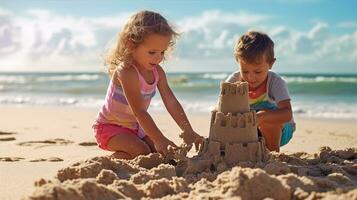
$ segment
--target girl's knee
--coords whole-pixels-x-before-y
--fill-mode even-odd
[[[124,159],[128,160],[133,158],[131,155],[125,152],[121,151],[117,151],[115,152],[110,156],[118,159]]]
[[[136,157],[140,155],[146,155],[151,153],[150,147],[144,143],[140,145],[139,145],[134,149],[133,150],[132,152],[131,150],[131,155],[132,157]]]

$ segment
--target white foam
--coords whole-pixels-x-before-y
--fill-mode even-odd
[[[21,95],[0,96],[0,104],[11,104],[34,105],[63,106],[87,107],[90,108],[98,108],[103,105],[105,99],[101,96],[83,96],[79,97],[74,95],[65,97],[37,95],[27,95],[29,96]],[[357,103],[336,102],[332,105],[331,103],[317,103],[301,101],[293,101],[293,110],[294,116],[317,118],[340,119],[357,119]],[[186,112],[197,112],[208,113],[213,110],[217,103],[216,99],[214,97],[210,98],[201,98],[204,100],[192,99],[180,99],[180,102]],[[153,99],[149,108],[153,111],[167,111],[161,99],[158,96]]]
[[[26,83],[26,78],[24,76],[18,75],[0,75],[0,83],[12,83],[21,84]]]
[[[212,79],[223,80],[227,78],[228,74],[226,73],[205,73],[207,74],[203,74],[203,78]]]
[[[59,81],[70,81],[75,80],[79,81],[84,80],[82,81],[92,80],[96,80],[100,78],[100,76],[98,75],[80,74],[82,75],[65,75],[47,76],[39,77],[35,80],[38,82],[42,82]]]
[[[357,78],[353,77],[326,77],[322,76],[310,77],[305,77],[295,76],[293,77],[283,76],[283,79],[288,83],[295,83],[293,82],[300,83],[311,83],[332,82],[352,83],[357,83]]]

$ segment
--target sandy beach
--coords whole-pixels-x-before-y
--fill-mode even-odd
[[[91,126],[97,110],[71,107],[1,106],[0,147],[0,199],[16,199],[34,197],[44,191],[51,191],[51,187],[55,187],[59,177],[63,181],[77,178],[81,181],[86,178],[72,174],[63,175],[59,170],[69,171],[77,167],[77,172],[90,167],[94,157],[105,166],[111,166],[126,165],[133,176],[137,175],[142,167],[140,159],[129,163],[117,160],[106,160],[102,157],[111,153],[99,149],[95,143]],[[211,182],[206,184],[207,180],[190,180],[174,176],[172,169],[167,165],[160,165],[160,159],[151,157],[149,159],[159,160],[156,166],[147,167],[147,174],[154,174],[143,179],[147,181],[167,177],[161,180],[171,187],[172,191],[160,194],[152,194],[143,181],[134,182],[139,193],[144,191],[140,197],[163,197],[167,194],[181,194],[173,197],[178,198],[189,198],[199,191],[199,187],[208,187],[211,183],[211,188],[217,188],[217,182],[221,181],[235,173],[253,177],[247,187],[255,182],[253,174],[266,177],[259,180],[268,179],[273,182],[284,183],[293,176],[299,176],[299,181],[310,176],[297,173],[289,173],[294,171],[290,165],[292,161],[283,159],[284,155],[288,158],[298,157],[300,161],[307,161],[307,155],[320,155],[319,159],[323,160],[318,150],[323,146],[328,146],[331,150],[325,148],[324,151],[328,158],[335,156],[338,161],[333,162],[344,169],[346,174],[337,173],[332,169],[328,175],[336,186],[330,184],[325,191],[332,193],[340,187],[344,198],[357,198],[357,164],[356,150],[344,151],[334,151],[349,148],[357,148],[357,125],[354,121],[344,120],[295,118],[297,125],[297,130],[291,142],[282,148],[280,156],[274,154],[275,161],[286,167],[277,168],[278,173],[265,165],[252,167],[257,169],[244,168],[243,166],[213,176]],[[180,130],[167,113],[153,113],[153,117],[162,131],[177,144],[181,144],[179,137]],[[206,137],[209,131],[210,113],[188,113],[189,119],[197,132]],[[289,196],[281,196],[276,198],[285,199],[289,197],[308,197],[314,191],[321,191],[321,185],[317,186],[312,183],[310,187],[297,189],[287,183],[288,187],[276,188],[279,194],[290,190]],[[106,180],[102,179],[98,180],[99,174],[90,177],[100,183]],[[118,179],[123,177],[118,177],[109,170],[106,175]],[[67,181],[66,184],[78,185],[82,183]],[[182,183],[185,190],[173,185]],[[250,196],[242,191],[241,192],[243,199]],[[352,155],[344,156],[347,151]],[[119,183],[111,181],[113,186]],[[298,152],[306,152],[310,154],[296,153]],[[330,160],[325,158],[324,164]],[[192,150],[189,155],[195,155]],[[105,176],[105,170],[100,175]],[[156,173],[161,175],[154,178]],[[344,165],[351,166],[345,169]],[[98,194],[99,189],[94,189]],[[83,162],[86,158],[89,162]],[[124,185],[118,185],[119,189]],[[218,196],[222,199],[226,196]],[[196,182],[206,182],[200,184]],[[35,196],[33,191],[37,191]],[[72,165],[79,162],[76,166]],[[108,186],[109,182],[104,185]]]
[[[357,200],[357,26],[356,1],[320,1],[316,0],[232,1],[207,0],[203,1],[161,0],[111,1],[83,0],[76,1],[0,0],[0,200],[87,200],[154,199],[180,200],[191,199],[217,200],[224,199],[249,200]],[[161,138],[161,144],[156,143],[158,154],[147,139],[148,147],[130,137],[130,132],[109,140],[121,128],[105,123],[115,123],[132,128],[138,128],[133,117],[138,117],[152,139]],[[95,126],[100,146],[127,152],[116,152],[116,157],[131,156],[132,160],[116,159],[112,152],[99,149],[92,126],[96,118],[101,124]],[[192,133],[182,108],[193,128],[203,139]],[[176,145],[159,137],[158,129]],[[198,138],[202,143],[199,150],[192,149]],[[185,131],[181,131],[169,112]],[[148,111],[153,120],[147,118],[144,108]],[[138,137],[145,135],[138,129]],[[282,137],[278,138],[281,129]]]

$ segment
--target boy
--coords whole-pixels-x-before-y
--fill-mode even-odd
[[[279,152],[281,146],[287,144],[292,137],[293,133],[295,130],[295,124],[293,120],[290,98],[287,85],[283,79],[277,74],[269,70],[271,69],[275,61],[274,52],[274,42],[264,33],[253,31],[249,31],[240,37],[235,47],[234,53],[236,60],[239,64],[240,70],[231,74],[226,81],[233,83],[239,81],[243,81],[248,82],[249,88],[249,102],[251,109],[257,111],[257,117],[258,133],[262,135],[265,138],[267,147],[270,151],[275,151]]]

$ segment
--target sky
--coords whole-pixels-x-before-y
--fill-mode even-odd
[[[275,44],[275,54],[277,61],[273,67],[274,71],[285,73],[357,73],[357,15],[355,11],[357,7],[357,1],[353,0],[338,1],[326,0],[258,0],[242,1],[234,0],[122,0],[72,0],[28,0],[24,1],[14,0],[0,0],[0,72],[8,71],[17,72],[100,71],[106,71],[102,61],[106,51],[114,41],[118,33],[132,14],[141,10],[153,10],[163,15],[177,31],[181,33],[172,53],[162,66],[169,72],[228,72],[237,70],[238,66],[233,56],[234,44],[241,35],[249,30],[256,30],[265,32],[271,37]]]

